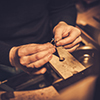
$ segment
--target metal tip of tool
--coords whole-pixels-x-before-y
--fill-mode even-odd
[[[51,42],[50,40],[51,43],[54,42],[55,38],[52,38]]]
[[[66,59],[64,57],[60,57],[59,53],[58,52],[57,48],[56,47],[56,51],[58,55],[59,59],[59,61],[64,61]],[[49,42],[56,46],[56,43],[59,41],[56,40],[55,42],[55,38],[51,38],[53,39]]]

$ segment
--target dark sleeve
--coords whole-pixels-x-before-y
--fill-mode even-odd
[[[52,24],[53,27],[59,23],[59,21],[65,21],[67,24],[75,26],[76,22],[77,10],[76,9],[74,0],[50,0],[49,5],[49,12]]]
[[[0,42],[0,64],[2,64],[6,65],[11,66],[10,62],[9,61],[9,52],[12,47],[12,46],[5,43],[1,41]]]

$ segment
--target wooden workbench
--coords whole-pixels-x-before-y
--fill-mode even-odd
[[[75,83],[72,85],[66,88],[66,87],[61,91],[58,93],[54,87],[52,86],[47,87],[42,89],[27,91],[14,91],[13,93],[14,97],[9,100],[92,100],[93,96],[94,87],[95,85],[95,81],[97,77],[98,76],[89,76],[85,78],[76,83]],[[1,99],[1,98],[6,92],[4,91],[0,91],[0,95],[0,100],[3,100],[3,99]],[[6,100],[5,98],[4,100],[5,100]]]

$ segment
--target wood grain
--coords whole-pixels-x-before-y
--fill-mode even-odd
[[[60,57],[64,57],[66,59],[63,61],[59,61],[59,58],[57,56],[53,55],[52,59],[49,61],[52,66],[51,66],[54,70],[54,71],[60,75],[63,79],[66,79],[72,76],[74,75],[72,74],[77,74],[77,73],[82,71],[86,69],[79,61],[70,54],[67,50],[62,47],[57,47],[58,52],[60,56]]]

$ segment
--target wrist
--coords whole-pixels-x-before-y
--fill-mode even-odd
[[[17,50],[18,52],[18,47],[12,47],[9,53],[9,61],[12,66],[15,66],[16,56],[18,59]]]

